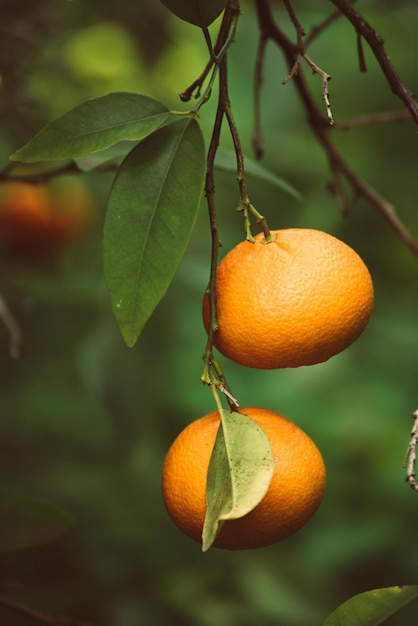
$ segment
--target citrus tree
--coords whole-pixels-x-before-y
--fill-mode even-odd
[[[312,366],[327,361],[360,339],[372,313],[375,296],[371,273],[358,253],[349,245],[314,224],[309,228],[282,224],[280,213],[268,214],[251,199],[251,180],[259,180],[302,203],[301,190],[260,163],[268,151],[268,128],[263,119],[263,87],[272,77],[265,72],[269,48],[283,56],[288,72],[280,78],[283,86],[293,86],[311,137],[329,165],[328,191],[349,220],[355,201],[363,200],[383,218],[412,255],[418,256],[418,245],[393,204],[368,182],[344,154],[334,137],[337,131],[407,118],[418,124],[418,105],[408,86],[401,80],[378,31],[350,0],[330,0],[325,16],[307,30],[303,12],[294,1],[241,3],[237,0],[162,0],[167,10],[201,33],[201,45],[208,59],[195,78],[179,95],[178,109],[144,92],[116,91],[90,98],[52,120],[10,155],[10,164],[1,172],[6,197],[17,185],[21,194],[27,193],[36,210],[22,211],[26,201],[15,195],[0,215],[6,237],[15,222],[18,234],[46,202],[34,196],[66,175],[101,174],[112,175],[103,230],[103,269],[115,321],[127,347],[132,349],[172,283],[188,248],[203,204],[207,206],[210,238],[206,284],[202,284],[202,325],[206,331],[201,380],[210,392],[216,410],[189,424],[174,441],[165,458],[162,478],[163,500],[170,516],[181,531],[202,544],[203,552],[216,547],[237,550],[263,547],[285,539],[299,531],[313,516],[325,495],[325,462],[315,442],[290,420],[264,406],[254,388],[254,407],[240,408],[240,390],[227,382],[228,359],[245,368],[268,370]],[[334,24],[343,20],[352,26],[354,44],[349,52],[357,61],[360,73],[367,72],[369,50],[383,80],[400,103],[395,111],[376,110],[342,122],[338,104],[333,103],[331,71],[310,52],[318,41],[325,41]],[[254,120],[251,140],[253,155],[244,154],[243,141],[230,92],[233,75],[229,63],[250,3],[257,21],[257,42],[253,73],[246,86],[254,101]],[[392,587],[375,588],[347,600],[323,622],[328,625],[380,624],[418,596],[418,586],[395,580]],[[35,223],[13,249],[24,248],[23,259],[34,258],[34,244],[26,242],[33,233],[47,257],[84,224],[86,217],[68,219],[68,213],[47,210],[37,222],[53,218],[38,237]],[[242,241],[220,256],[223,243],[219,216],[228,202],[216,191],[219,171],[231,172],[236,178],[236,228]],[[46,540],[72,523],[67,514],[45,503],[24,501],[18,515],[26,529],[38,508],[51,521],[51,532],[27,532],[17,548]],[[9,331],[13,351],[18,352],[20,335],[5,301],[2,318]],[[406,478],[415,490],[415,427],[408,450]],[[228,358],[221,365],[216,350]],[[351,75],[344,79],[356,89]],[[16,504],[5,497],[5,507]]]

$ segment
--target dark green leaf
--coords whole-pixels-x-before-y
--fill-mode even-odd
[[[52,540],[73,526],[74,520],[68,513],[49,503],[32,498],[1,494],[0,499],[0,551],[11,551],[39,545]]]
[[[127,346],[134,345],[143,327],[167,289],[185,252],[194,225],[202,194],[205,166],[204,144],[200,128],[195,119],[185,118],[179,122],[162,128],[144,140],[127,156],[116,175],[110,195],[104,230],[104,273],[111,297],[114,314]]]
[[[356,595],[341,605],[330,615],[326,619],[322,626],[377,626],[383,623],[405,606],[418,597],[418,585],[411,586],[401,586],[377,589]]]
[[[245,166],[246,174],[273,185],[297,199],[301,201],[302,197],[299,191],[295,189],[292,185],[263,166],[259,163],[247,157],[245,159]],[[234,152],[223,148],[218,148],[215,161],[215,167],[219,170],[235,174],[236,176],[236,158]]]
[[[162,0],[162,2],[170,11],[183,20],[200,27],[207,27],[217,18],[224,9],[227,3],[227,0]]]
[[[205,552],[212,544],[225,521],[239,518],[245,515],[257,506],[267,492],[274,470],[274,464],[270,442],[261,427],[253,420],[241,413],[228,411],[221,411],[221,417],[222,421],[218,431],[208,471],[206,500],[207,508],[202,537],[202,548]]]
[[[49,124],[30,141],[11,156],[11,160],[25,162],[50,161],[63,160],[101,151],[121,141],[134,141],[142,139],[156,130],[169,118],[170,112],[163,104],[149,97],[132,93],[121,93],[110,94],[84,102]]]

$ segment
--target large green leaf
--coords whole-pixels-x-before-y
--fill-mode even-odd
[[[143,327],[167,289],[185,252],[194,225],[202,194],[205,166],[205,150],[200,128],[196,121],[190,118],[184,118],[179,122],[162,128],[147,138],[131,151],[122,164],[115,178],[110,195],[104,230],[104,269],[106,281],[110,292],[114,314],[127,346],[134,345]]]
[[[38,499],[11,495],[0,494],[0,551],[11,551],[43,544],[57,537],[74,525],[74,518],[56,506]]]
[[[246,174],[264,182],[268,183],[287,193],[298,200],[302,200],[302,194],[287,181],[272,172],[259,163],[250,158],[245,157],[245,168]],[[215,166],[218,170],[236,174],[237,168],[235,152],[220,147],[217,151],[215,161]]]
[[[274,470],[274,464],[271,445],[262,428],[253,420],[241,413],[222,410],[221,415],[221,424],[218,431],[208,471],[206,499],[207,507],[202,537],[202,548],[205,552],[212,544],[225,521],[239,518],[245,515],[257,506],[267,492]]]
[[[51,161],[64,160],[101,151],[121,141],[140,140],[153,132],[167,120],[170,114],[167,108],[161,103],[149,97],[132,93],[113,93],[84,102],[49,124],[31,140],[11,156],[11,160],[25,162]]]
[[[342,604],[331,614],[327,618],[322,626],[377,626],[383,623],[405,606],[418,597],[418,585],[412,585],[410,586],[400,586],[377,589],[356,595]]]
[[[224,9],[228,0],[161,0],[162,2],[170,11],[183,20],[200,27],[207,27],[217,18]]]

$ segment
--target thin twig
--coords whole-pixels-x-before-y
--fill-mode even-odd
[[[359,65],[359,70],[362,74],[367,72],[367,68],[364,51],[363,44],[363,39],[360,33],[357,33],[357,49]]]
[[[263,157],[264,151],[264,142],[261,119],[261,90],[263,82],[263,70],[267,39],[262,32],[260,34],[257,51],[254,81],[254,127],[252,139],[252,145],[255,156],[259,160]]]
[[[330,125],[334,125],[334,120],[330,104],[330,97],[328,87],[328,83],[331,79],[331,76],[315,64],[309,56],[305,53],[303,53],[303,57],[308,64],[311,68],[313,72],[319,75],[322,79],[322,96],[325,103],[328,120]]]
[[[196,98],[200,97],[201,91],[202,86],[214,64],[213,59],[210,59],[199,77],[184,91],[179,94],[179,97],[182,102],[189,102],[192,96]]]
[[[207,293],[210,301],[210,322],[208,332],[208,338],[203,356],[204,364],[204,370],[201,378],[202,382],[211,386],[216,399],[216,389],[224,394],[231,410],[237,410],[238,402],[229,389],[221,368],[213,357],[213,344],[214,334],[218,331],[216,301],[216,279],[220,241],[219,236],[216,211],[215,198],[214,165],[216,153],[219,146],[223,118],[227,119],[234,146],[237,163],[237,177],[240,193],[240,204],[239,208],[243,210],[247,220],[249,211],[255,216],[267,236],[271,235],[265,220],[250,203],[245,177],[244,160],[240,139],[230,104],[228,85],[227,54],[226,56],[227,45],[233,38],[239,13],[239,0],[230,0],[227,4],[221,26],[222,38],[217,39],[221,45],[218,57],[219,87],[218,101],[212,133],[207,155],[205,188],[211,232],[211,260],[209,284]],[[247,232],[250,239],[249,226]]]
[[[299,71],[294,77],[294,83],[305,112],[308,124],[327,156],[335,185],[335,175],[343,176],[349,183],[357,195],[366,199],[384,217],[414,255],[418,258],[418,245],[398,215],[394,206],[379,195],[376,191],[354,172],[334,145],[330,139],[328,130],[329,126],[328,120],[321,115],[306,85],[303,75]],[[269,0],[255,0],[257,13],[260,29],[266,38],[272,40],[282,51],[290,67],[294,64],[299,52],[298,47],[290,41],[278,27],[272,14]],[[337,0],[332,0],[335,4]],[[341,182],[339,188],[342,189]]]
[[[418,493],[418,485],[416,481],[416,474],[415,470],[416,462],[416,451],[418,443],[418,409],[412,415],[414,420],[414,424],[411,432],[411,436],[406,455],[403,467],[407,469],[407,475],[406,480],[414,491]]]
[[[228,93],[226,76],[227,68],[227,58],[225,54],[219,63],[219,88],[217,108],[206,160],[205,193],[208,209],[211,234],[211,253],[210,274],[208,292],[210,303],[210,322],[208,332],[208,338],[203,356],[204,364],[204,369],[201,379],[203,383],[210,385],[222,382],[213,357],[213,337],[218,328],[216,309],[216,276],[220,243],[215,198],[214,162],[219,145],[222,125]],[[225,10],[218,38],[219,47],[222,48],[227,39],[232,22],[233,16],[229,3]]]
[[[357,12],[349,0],[330,0],[353,25],[358,35],[362,37],[369,45],[393,93],[399,97],[409,111],[411,116],[418,125],[418,104],[414,95],[404,84],[401,80],[386,51],[384,45],[384,40],[377,31],[373,29],[364,16]]]
[[[286,77],[282,80],[282,84],[284,85],[288,82],[298,73],[301,59],[301,55],[302,54],[298,53],[292,66],[289,71],[289,72]]]
[[[306,36],[305,41],[305,49],[316,39],[318,35],[319,35],[331,25],[338,19],[341,18],[341,13],[339,10],[335,10],[326,18],[319,24],[311,29],[311,32]]]
[[[410,120],[410,114],[405,108],[400,110],[383,112],[379,112],[367,114],[343,121],[336,122],[334,127],[337,129],[346,130],[357,127],[367,126],[378,123],[387,123]]]
[[[203,85],[215,63],[220,61],[218,57],[227,40],[228,35],[230,30],[230,26],[227,21],[223,20],[220,27],[214,47],[208,45],[210,58],[207,64],[201,74],[186,90],[179,94],[180,99],[182,102],[186,102],[190,101],[191,97],[199,98],[201,94],[201,90]],[[204,39],[209,43],[207,38],[207,34]]]
[[[0,596],[0,607],[8,610],[12,612],[20,614],[38,624],[42,624],[44,626],[93,626],[92,622],[81,621],[62,616],[56,616],[48,615],[38,611],[19,604],[5,597]]]
[[[10,355],[12,359],[18,359],[20,356],[21,346],[23,339],[23,335],[19,325],[7,304],[3,296],[0,293],[0,318],[5,326],[9,334],[9,345]]]
[[[288,0],[282,0],[285,6],[296,31],[297,41],[295,48],[297,52],[294,62],[287,76],[281,83],[285,84],[299,72],[300,61],[302,57],[311,68],[313,72],[322,77],[322,96],[325,103],[328,120],[330,125],[334,125],[334,120],[331,109],[330,102],[330,97],[328,87],[328,83],[331,79],[331,76],[319,67],[306,53],[304,40],[305,32],[303,27],[296,14],[290,1]]]
[[[224,111],[230,130],[236,156],[237,166],[237,177],[240,193],[240,203],[238,209],[244,213],[244,220],[246,227],[246,239],[250,241],[255,241],[251,233],[250,214],[255,217],[264,234],[266,241],[269,241],[271,237],[270,230],[264,216],[259,213],[251,203],[249,198],[245,174],[244,157],[240,139],[228,97]]]
[[[299,49],[302,50],[304,46],[303,39],[305,35],[305,31],[295,12],[291,3],[289,0],[282,0],[285,6],[291,20],[295,28],[297,36],[297,44]]]
[[[285,6],[291,20],[295,28],[297,39],[297,47],[298,53],[294,62],[288,74],[282,82],[282,84],[286,84],[290,80],[296,75],[299,69],[300,61],[304,51],[304,44],[303,39],[305,35],[304,29],[297,17],[292,5],[288,0],[282,0]]]
[[[348,197],[346,190],[344,186],[344,182],[337,164],[336,165],[331,159],[329,162],[330,172],[331,176],[327,186],[331,194],[332,195],[337,198],[341,208],[341,212],[343,216],[348,216],[351,204]]]
[[[418,257],[418,243],[412,236],[400,218],[395,208],[389,201],[384,198],[370,185],[356,174],[344,159],[329,138],[323,127],[315,127],[315,133],[320,143],[326,152],[330,163],[331,171],[338,171],[342,173],[358,196],[363,197],[372,206],[377,209],[390,225],[395,232],[399,235],[405,244],[416,257]]]

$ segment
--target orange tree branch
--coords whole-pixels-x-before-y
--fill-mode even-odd
[[[335,129],[346,130],[353,128],[367,125],[368,126],[373,124],[397,122],[409,120],[410,122],[410,113],[405,109],[399,109],[401,110],[385,111],[361,115],[356,117],[335,123]]]
[[[214,334],[217,330],[216,299],[216,276],[220,243],[215,197],[214,163],[220,140],[222,125],[226,109],[229,105],[227,74],[227,54],[224,54],[219,62],[219,89],[217,106],[213,128],[207,154],[205,181],[204,187],[208,210],[211,234],[211,256],[209,284],[208,288],[210,303],[210,325],[208,331],[208,338],[203,356],[204,364],[204,369],[201,379],[204,384],[213,385],[224,394],[231,409],[236,410],[238,406],[238,402],[233,396],[226,382],[223,372],[213,356],[213,340]],[[225,10],[223,19],[220,29],[216,48],[222,49],[227,40],[234,21],[237,16],[239,8],[236,2],[232,0],[228,4]]]
[[[298,71],[292,78],[304,109],[308,123],[318,142],[323,149],[327,157],[332,177],[332,187],[337,194],[344,210],[347,210],[341,177],[346,179],[358,196],[362,197],[372,205],[389,223],[393,229],[401,238],[414,255],[418,257],[418,244],[411,235],[398,215],[395,208],[376,191],[354,172],[330,139],[329,132],[329,121],[321,114],[316,105],[307,86],[302,72]],[[293,67],[300,54],[299,46],[291,41],[280,29],[277,25],[272,14],[269,0],[255,0],[257,14],[260,31],[266,40],[272,40],[284,54],[289,67]]]
[[[256,59],[254,83],[254,127],[252,139],[252,148],[257,159],[261,159],[264,154],[264,142],[261,118],[261,92],[263,81],[263,70],[267,39],[261,32],[258,44]]]
[[[413,119],[418,125],[418,104],[415,97],[404,84],[401,80],[386,51],[384,45],[384,40],[377,31],[373,29],[364,16],[357,12],[348,0],[330,0],[349,21],[351,22],[359,36],[363,37],[371,49],[393,93],[401,99]]]

